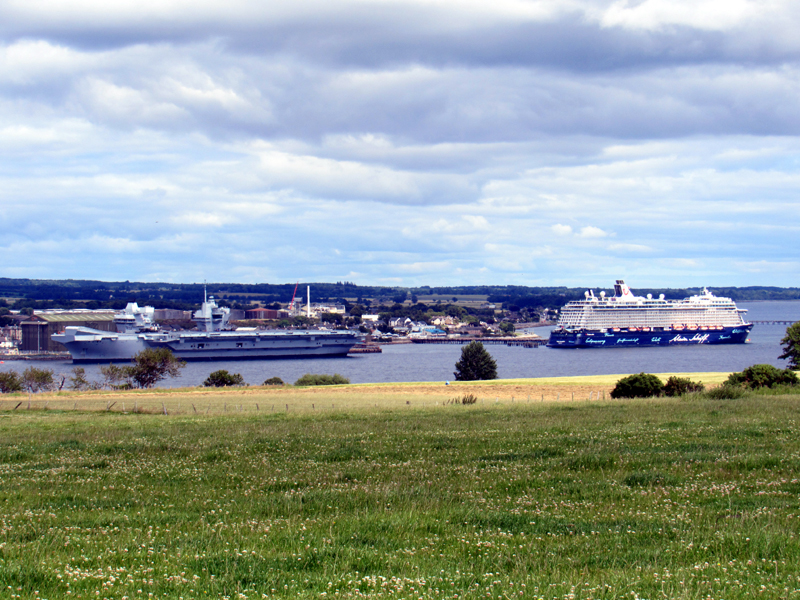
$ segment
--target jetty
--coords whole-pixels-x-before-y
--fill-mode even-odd
[[[466,344],[476,340],[484,344],[488,344],[512,346],[516,346],[528,348],[536,348],[542,345],[546,344],[546,340],[539,337],[534,338],[526,337],[460,337],[456,338],[444,337],[429,337],[425,338],[411,338],[412,343],[417,344]]]

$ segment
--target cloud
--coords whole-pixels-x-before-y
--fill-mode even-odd
[[[608,245],[608,249],[612,252],[630,254],[640,254],[653,252],[652,248],[646,245],[638,244],[616,243]]]
[[[555,234],[559,236],[563,236],[568,235],[572,233],[572,227],[568,225],[556,224],[551,227],[551,229]]]
[[[613,279],[623,270],[643,285],[688,285],[695,277],[730,284],[794,284],[788,265],[797,235],[800,137],[800,7],[789,1],[544,0],[528,1],[359,0],[291,2],[148,0],[103,6],[87,0],[34,3],[11,0],[0,5],[0,213],[5,230],[0,245],[6,271],[33,277],[284,280],[361,278],[359,283],[582,283],[587,276]]]
[[[597,238],[602,238],[608,236],[608,234],[600,228],[592,226],[586,226],[582,227],[578,236],[579,237],[590,239]]]
[[[748,20],[760,16],[764,10],[763,3],[750,0],[646,0],[634,4],[627,0],[618,0],[605,10],[602,19],[602,24],[607,27],[620,26],[634,29],[657,30],[672,26],[685,26],[703,30],[723,31],[739,26]]]

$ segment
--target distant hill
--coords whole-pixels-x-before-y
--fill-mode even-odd
[[[108,282],[88,280],[45,280],[0,278],[0,298],[12,299],[6,304],[15,308],[66,308],[80,306],[92,308],[106,307],[118,309],[133,301],[161,308],[191,309],[199,305],[203,298],[204,284],[197,283],[125,282]],[[302,282],[297,285],[297,294],[301,302],[306,299],[306,286],[311,286],[312,302],[343,301],[362,303],[368,301],[379,304],[390,304],[420,298],[444,298],[448,301],[457,298],[482,299],[515,310],[540,307],[559,308],[569,301],[582,298],[586,288],[510,286],[431,286],[411,287],[359,286],[350,282],[325,283],[321,282]],[[211,283],[206,285],[208,294],[216,297],[226,304],[235,305],[287,303],[291,300],[296,283],[271,284]],[[729,297],[737,301],[772,300],[800,300],[800,288],[785,288],[765,286],[712,288],[716,295]],[[652,294],[656,297],[662,293],[668,298],[682,298],[700,292],[700,288],[670,289],[657,289],[635,288],[636,295]],[[613,289],[605,289],[607,294],[613,294]]]

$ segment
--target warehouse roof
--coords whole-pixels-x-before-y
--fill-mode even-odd
[[[80,310],[78,311],[58,311],[38,312],[27,322],[34,321],[57,322],[92,322],[113,321],[115,314],[113,311],[98,311]]]

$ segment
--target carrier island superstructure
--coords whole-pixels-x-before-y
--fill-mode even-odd
[[[586,291],[584,300],[568,302],[562,309],[555,328],[550,335],[548,346],[559,348],[598,348],[687,345],[695,344],[727,344],[744,343],[753,325],[744,319],[745,310],[738,308],[731,298],[717,297],[704,288],[701,293],[679,300],[667,300],[662,293],[658,298],[635,296],[623,280],[617,280],[614,287],[615,295],[607,298],[604,292],[597,296],[591,291]]]
[[[148,348],[168,348],[176,356],[184,360],[206,360],[223,361],[228,360],[329,357],[346,356],[350,349],[362,339],[358,333],[346,331],[299,330],[291,331],[231,330],[229,325],[230,309],[218,307],[212,296],[204,301],[200,309],[194,313],[193,319],[197,325],[197,331],[166,332],[159,329],[152,319],[154,312],[153,307],[140,307],[134,303],[128,304],[125,310],[115,315],[116,332],[108,332],[85,327],[68,326],[63,333],[53,335],[52,339],[64,345],[70,353],[74,363],[129,361],[139,352]]]

